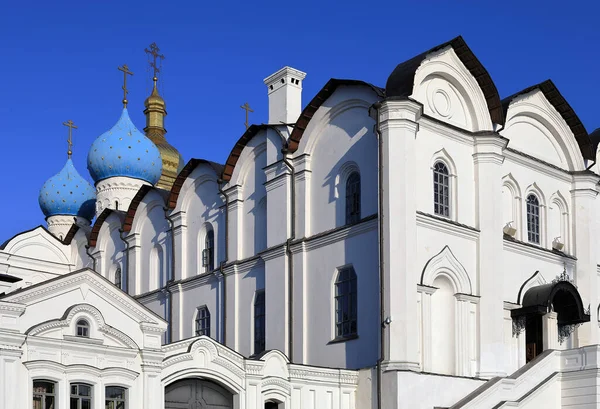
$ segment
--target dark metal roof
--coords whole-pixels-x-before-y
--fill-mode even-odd
[[[581,153],[584,159],[595,160],[595,151],[594,146],[583,124],[575,112],[565,99],[551,80],[546,80],[544,82],[531,86],[508,97],[502,100],[502,106],[505,116],[512,100],[519,96],[530,92],[538,88],[559,113],[571,129],[579,146]]]
[[[221,179],[226,182],[230,181],[233,174],[234,169],[244,148],[250,141],[259,131],[267,129],[268,125],[264,124],[258,125],[252,125],[248,127],[248,128],[235,144],[228,157],[223,169],[221,173]]]
[[[600,143],[600,128],[598,128],[589,134],[590,140],[591,141],[594,153],[597,152],[597,148]]]
[[[5,282],[12,283],[17,282],[22,280],[22,278],[21,278],[6,274],[0,274],[0,282]]]
[[[77,224],[73,223],[65,236],[63,240],[63,244],[68,245],[70,245],[73,239],[80,227]]]
[[[491,121],[498,124],[504,124],[505,119],[499,95],[496,86],[488,72],[471,50],[461,36],[459,36],[449,41],[439,45],[413,58],[398,65],[388,78],[385,89],[386,97],[407,97],[412,95],[414,84],[414,78],[416,71],[429,54],[449,46],[451,46],[458,57],[465,66],[471,73],[479,85],[485,97],[490,115]]]
[[[97,243],[99,232],[102,225],[106,219],[113,211],[112,209],[106,207],[102,212],[97,218],[95,222],[89,237],[88,242],[89,247],[95,247]]]
[[[209,161],[208,160],[191,158],[181,171],[177,177],[170,191],[167,205],[169,209],[173,209],[177,206],[177,201],[183,185],[185,181],[194,170],[197,167],[202,164],[208,164],[214,171],[218,178],[223,174],[225,167],[224,165]],[[237,163],[237,158],[235,160]]]
[[[334,92],[339,86],[366,86],[371,88],[379,97],[383,98],[385,94],[384,90],[381,88],[360,80],[337,79],[331,78],[304,109],[297,121],[288,140],[288,148],[291,153],[296,151],[302,138],[303,134],[315,113],[318,109]]]

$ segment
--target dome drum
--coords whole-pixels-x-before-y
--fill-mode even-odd
[[[114,210],[127,211],[132,200],[143,185],[152,185],[143,180],[126,177],[111,177],[97,182],[96,187],[97,192],[96,209],[96,214],[100,214],[104,210],[108,208]]]

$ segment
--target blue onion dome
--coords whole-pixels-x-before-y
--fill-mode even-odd
[[[96,196],[94,187],[84,179],[76,170],[71,159],[68,159],[62,170],[57,174],[47,180],[40,191],[39,198],[39,204],[42,211],[46,217],[57,215],[66,215],[79,216],[91,221],[95,213],[95,208]]]
[[[125,107],[118,122],[109,130],[96,139],[89,150],[87,164],[89,172],[96,183],[102,180],[112,177],[129,177],[143,180],[154,185],[159,180],[162,170],[162,160],[160,152],[154,143],[136,128],[129,116]]]

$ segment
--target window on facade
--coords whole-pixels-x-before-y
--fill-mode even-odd
[[[353,224],[359,222],[361,217],[361,189],[360,174],[357,172],[352,172],[349,176],[346,182],[346,224]]]
[[[434,213],[441,216],[448,217],[450,216],[450,198],[449,175],[448,167],[443,162],[435,162],[433,170],[434,205]]]
[[[343,338],[352,336],[357,334],[357,277],[352,267],[346,267],[339,271],[335,284],[335,303],[336,325],[336,338]]]
[[[205,246],[203,252],[203,266],[205,267],[206,271],[210,271],[214,270],[214,231],[211,229],[207,231],[205,238]]]
[[[77,322],[76,326],[77,336],[82,337],[88,337],[90,336],[89,329],[89,323],[85,320],[82,319],[78,321]]]
[[[195,322],[196,326],[196,336],[206,335],[210,337],[210,312],[206,306],[202,306],[197,308],[197,314]]]
[[[70,409],[92,409],[92,386],[87,384],[79,383],[72,383],[70,386]]]
[[[105,390],[105,409],[126,409],[126,389],[121,387],[112,386],[108,386]]]
[[[266,337],[265,314],[266,314],[265,307],[265,294],[264,290],[260,290],[255,293],[254,312],[254,354],[260,353],[264,351],[266,346]]]
[[[540,242],[540,211],[539,200],[535,195],[531,194],[527,198],[527,219],[528,241],[532,243],[539,244]]]
[[[116,270],[115,275],[114,284],[120,289],[122,289],[122,274],[121,269],[119,266]]]
[[[39,380],[33,382],[33,409],[55,409],[56,407],[55,402],[56,398],[55,389],[56,386],[54,382],[48,381]]]

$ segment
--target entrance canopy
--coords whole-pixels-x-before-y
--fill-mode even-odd
[[[534,315],[543,315],[549,312],[553,311],[557,313],[558,325],[575,325],[590,321],[590,315],[585,313],[582,300],[576,287],[568,281],[560,281],[533,287],[528,290],[523,297],[522,307],[511,311],[511,317],[516,318]]]

